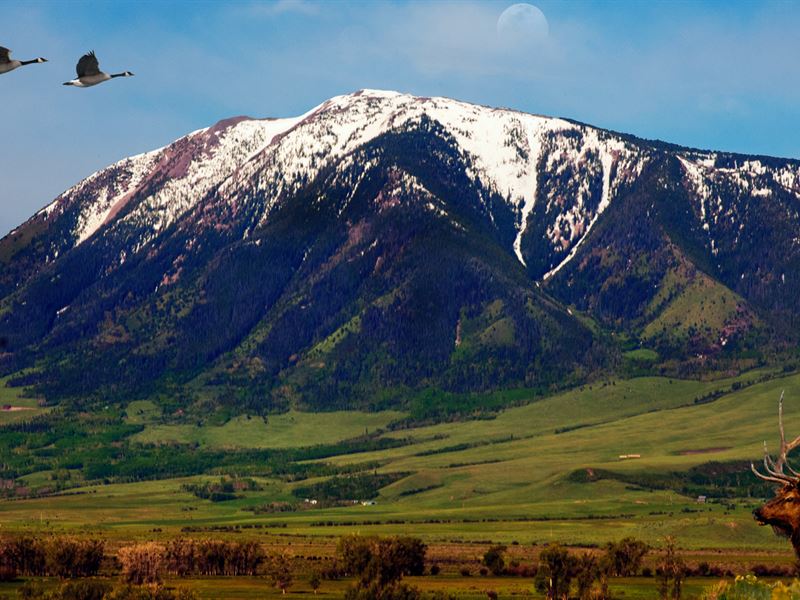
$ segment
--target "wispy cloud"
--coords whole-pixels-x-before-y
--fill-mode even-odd
[[[258,2],[255,2],[248,7],[249,11],[254,15],[266,16],[272,17],[289,13],[293,13],[311,16],[318,15],[321,7],[319,3],[306,0],[275,0],[271,1],[266,0]]]

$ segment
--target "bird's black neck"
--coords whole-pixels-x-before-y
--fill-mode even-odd
[[[21,63],[21,65],[27,65],[37,63],[39,62],[39,59],[31,59],[33,60],[24,61],[20,61]]]

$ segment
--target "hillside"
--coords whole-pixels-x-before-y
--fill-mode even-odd
[[[288,409],[396,408],[431,390],[459,394],[524,387],[546,393],[614,372],[642,371],[682,374],[746,368],[792,357],[800,311],[800,238],[800,165],[795,161],[695,151],[646,141],[570,121],[434,98],[364,90],[329,100],[298,118],[257,120],[238,116],[191,134],[162,149],[124,160],[83,180],[0,241],[0,366],[14,385],[28,385],[51,402],[120,402],[163,395],[200,408],[206,402],[265,413]]]
[[[789,544],[755,522],[750,511],[772,490],[750,474],[748,461],[761,455],[763,440],[777,440],[775,413],[780,390],[797,390],[800,378],[763,371],[711,383],[652,377],[603,382],[505,410],[492,419],[393,429],[402,414],[332,413],[322,429],[317,413],[301,413],[191,428],[163,425],[159,412],[144,404],[130,406],[124,422],[144,428],[117,446],[115,458],[103,462],[105,480],[92,478],[100,463],[74,468],[86,455],[64,443],[52,470],[32,472],[17,479],[28,490],[46,487],[57,494],[0,502],[0,513],[9,530],[90,530],[114,537],[228,530],[242,535],[287,534],[338,536],[349,532],[414,534],[431,541],[559,542],[588,545],[632,535],[658,545],[665,534],[678,535],[683,548],[790,553]],[[224,472],[232,482],[252,478],[257,484],[238,488],[231,498],[214,501],[196,494],[191,486],[216,485]],[[175,470],[168,478],[151,482],[134,475],[161,446],[160,460]],[[233,462],[217,458],[205,472],[179,471],[192,456],[220,456],[224,448]],[[786,406],[787,433],[794,435],[800,422],[800,404],[789,397]],[[28,450],[40,464],[48,459],[42,447]],[[368,427],[370,438],[350,438],[359,428]],[[352,504],[374,496],[375,505]],[[322,438],[308,436],[308,428],[322,432]],[[708,495],[707,504],[697,504],[697,495]],[[374,440],[394,440],[380,449]],[[634,459],[621,459],[619,455],[639,455]],[[291,466],[285,459],[303,459]]]

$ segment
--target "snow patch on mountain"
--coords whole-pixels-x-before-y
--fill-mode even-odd
[[[343,159],[381,134],[413,125],[426,117],[439,123],[454,140],[467,160],[469,176],[503,197],[517,214],[517,233],[511,249],[524,265],[521,245],[537,196],[537,173],[543,152],[542,141],[547,134],[581,130],[584,134],[585,147],[569,156],[570,160],[579,163],[589,151],[600,156],[606,184],[602,201],[596,209],[602,212],[608,206],[617,183],[611,172],[618,162],[635,154],[633,148],[616,138],[564,120],[469,104],[446,98],[424,98],[393,92],[363,90],[353,94],[335,97],[324,103],[285,134],[278,144],[269,145],[220,188],[221,196],[227,198],[246,195],[255,188],[265,200],[261,223],[267,220],[273,206],[284,196],[297,191],[313,179],[326,164]],[[576,241],[576,232],[586,234],[599,213],[579,203],[578,213],[564,218],[583,222],[582,227],[571,227],[570,245]],[[629,168],[638,174],[641,165]],[[345,160],[340,168],[345,169],[349,163]],[[558,148],[563,154],[568,149]]]
[[[125,159],[86,178],[36,215],[52,221],[68,214],[69,236],[75,245],[85,242],[107,225],[111,235],[118,228],[123,234],[125,258],[142,249],[199,204],[230,207],[233,212],[203,212],[208,215],[235,214],[237,206],[253,202],[254,220],[245,231],[268,220],[274,206],[312,181],[324,168],[335,164],[340,176],[357,161],[370,161],[360,149],[382,134],[406,130],[428,119],[438,123],[462,154],[468,176],[505,200],[513,213],[516,230],[509,250],[524,265],[523,246],[534,218],[547,217],[535,230],[545,234],[551,258],[544,279],[549,279],[573,259],[602,214],[614,201],[621,189],[639,177],[652,151],[612,133],[561,119],[481,106],[441,97],[418,97],[391,91],[365,90],[335,97],[294,118],[264,120],[237,117],[194,132],[161,149]],[[676,153],[686,174],[686,182],[696,197],[703,226],[708,232],[719,219],[736,219],[739,203],[762,200],[782,189],[800,196],[800,170],[795,163],[776,168],[758,158],[735,163],[714,153],[690,151]],[[359,162],[361,175],[348,182],[354,195],[371,165]],[[435,212],[447,212],[438,200],[430,199]],[[493,221],[494,214],[485,195],[486,212]],[[736,202],[722,202],[729,197],[732,188]]]
[[[543,275],[543,281],[551,278],[572,260],[600,217],[617,195],[621,186],[632,183],[641,173],[647,160],[646,155],[639,149],[602,131],[583,126],[580,130],[581,135],[557,141],[557,148],[550,148],[544,171],[558,178],[571,176],[570,190],[573,196],[565,199],[563,186],[550,190],[547,200],[547,212],[555,212],[556,216],[546,231],[556,255],[562,253],[563,258],[551,269]],[[596,179],[600,180],[599,200],[595,200],[592,182]]]
[[[81,244],[92,236],[126,197],[137,188],[154,167],[159,151],[155,150],[125,159],[91,176],[76,186],[65,192],[55,206],[50,206],[50,212],[62,204],[69,207],[71,199],[77,199],[88,192],[90,200],[81,202],[73,234],[76,240],[75,245]]]

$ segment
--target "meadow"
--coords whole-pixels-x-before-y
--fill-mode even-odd
[[[201,448],[288,448],[343,441],[368,432],[403,443],[376,451],[347,453],[310,461],[375,476],[400,473],[399,479],[380,489],[373,501],[312,503],[292,492],[330,479],[251,476],[255,486],[226,501],[214,502],[196,496],[187,487],[219,482],[222,472],[170,479],[103,484],[92,482],[44,497],[0,501],[0,531],[72,534],[105,538],[112,545],[184,535],[257,540],[284,551],[331,556],[337,539],[346,533],[421,536],[435,554],[454,554],[473,562],[490,542],[532,551],[553,542],[592,549],[630,535],[659,548],[670,534],[690,561],[726,565],[731,572],[746,572],[756,564],[792,565],[794,558],[788,542],[756,524],[751,513],[766,495],[753,476],[745,473],[737,489],[754,489],[752,495],[709,497],[706,502],[657,482],[715,462],[760,460],[764,440],[777,446],[777,399],[786,390],[785,420],[788,436],[800,431],[800,375],[760,369],[725,379],[695,381],[650,377],[607,381],[510,407],[495,414],[421,426],[408,426],[403,413],[289,413],[263,418],[240,416],[220,425],[195,426],[167,424],[156,404],[141,402],[127,406],[127,421],[144,427],[133,439],[141,444],[189,442]],[[506,595],[531,595],[531,581],[517,578],[462,577],[445,569],[439,578],[422,578],[421,588],[431,592],[443,586],[460,598],[483,598],[488,588]],[[224,586],[226,598],[271,597],[267,584],[260,578],[199,579],[186,582],[204,598],[219,597],[215,586]],[[655,580],[643,578],[615,582],[626,598],[653,597]],[[685,597],[691,597],[713,581],[693,577],[687,585]],[[342,582],[331,582],[319,595],[341,595]],[[299,577],[293,593],[298,597],[313,595]],[[36,472],[23,478],[33,485],[47,476]]]
[[[406,579],[407,583],[417,587],[427,595],[442,593],[460,600],[486,600],[488,591],[496,591],[501,598],[513,597],[543,599],[544,595],[535,592],[531,580],[505,577],[481,576],[465,578],[456,575],[433,577],[411,577]],[[273,588],[263,577],[207,577],[206,578],[172,579],[165,582],[166,587],[191,589],[203,600],[212,600],[222,598],[229,600],[255,600],[285,598],[281,591]],[[651,578],[617,578],[610,587],[612,597],[634,600],[651,600],[657,596],[655,579]],[[316,595],[306,580],[300,580],[293,585],[289,592],[290,597],[300,599],[341,598],[352,582],[347,580],[324,582]],[[704,590],[716,582],[715,578],[691,578],[685,584],[683,597],[687,599],[698,598]],[[20,584],[0,584],[0,599],[16,599]],[[55,588],[58,583],[50,581],[49,586]]]

